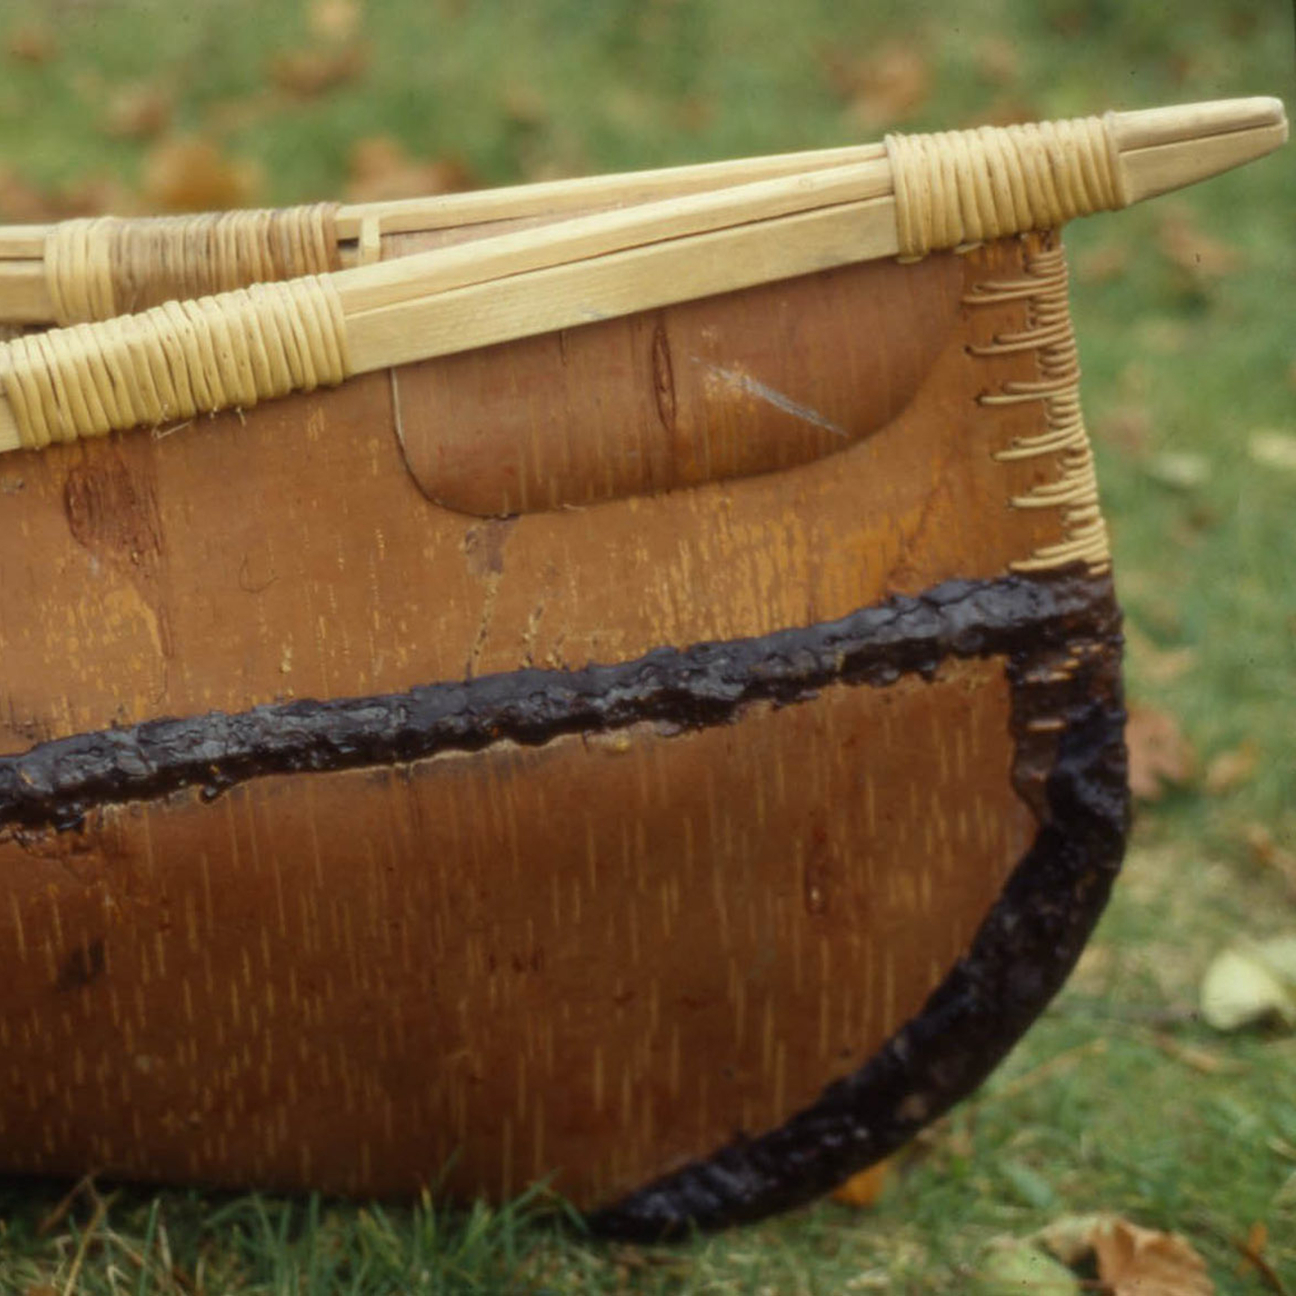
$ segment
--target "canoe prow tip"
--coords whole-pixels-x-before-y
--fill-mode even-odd
[[[1284,103],[1276,97],[1256,96],[1107,114],[1104,119],[1114,152],[1118,157],[1127,204],[1194,184],[1264,156],[1286,143],[1289,131]]]

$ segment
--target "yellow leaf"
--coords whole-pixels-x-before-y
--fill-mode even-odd
[[[1248,741],[1218,754],[1210,760],[1205,770],[1204,784],[1207,791],[1217,795],[1229,792],[1249,781],[1253,776],[1258,765],[1259,753],[1254,743]]]
[[[1217,956],[1208,967],[1201,989],[1201,1008],[1203,1017],[1212,1028],[1222,1031],[1231,1031],[1275,1015],[1289,1026],[1296,1025],[1296,996],[1289,992],[1278,973],[1258,950],[1229,949]]]
[[[832,1193],[832,1199],[841,1204],[857,1208],[868,1208],[874,1206],[880,1198],[889,1174],[890,1160],[884,1160],[850,1177]]]
[[[350,41],[357,35],[361,20],[361,9],[357,0],[314,0],[308,11],[308,21],[311,32],[318,39],[340,44]]]
[[[969,1291],[975,1296],[1078,1296],[1081,1290],[1079,1282],[1070,1270],[1028,1242],[1014,1240],[991,1246],[973,1276]]]
[[[1296,434],[1275,429],[1261,429],[1252,433],[1248,440],[1248,454],[1255,462],[1266,467],[1274,467],[1291,472],[1296,472]]]

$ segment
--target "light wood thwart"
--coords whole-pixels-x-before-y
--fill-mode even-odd
[[[137,221],[107,218],[38,229],[0,229],[0,319],[58,319],[71,327],[24,335],[0,346],[0,453],[140,426],[153,427],[339,382],[350,376],[883,257],[911,258],[1017,233],[1055,228],[1077,215],[1114,208],[1200,180],[1263,155],[1285,141],[1288,127],[1280,100],[1250,98],[1033,125],[886,138],[885,144],[398,203]],[[1003,452],[1010,458],[1066,450],[1063,480],[1014,501],[1020,507],[1065,507],[1073,519],[1065,545],[1028,560],[1035,566],[1107,558],[1075,388],[1078,371],[1065,301],[1065,269],[1060,256],[1039,263],[1036,320],[1029,334],[995,341],[996,349],[1045,347],[1041,380],[983,397],[989,403],[1044,400],[1049,411],[1049,435]],[[500,224],[506,231],[381,262],[385,239],[413,230]],[[142,312],[88,323],[162,291],[180,296]],[[228,289],[206,297],[186,296],[205,289]]]

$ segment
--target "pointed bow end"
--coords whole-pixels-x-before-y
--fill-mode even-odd
[[[1105,120],[1113,151],[1117,154],[1125,198],[1130,203],[1199,182],[1266,155],[1287,142],[1288,124],[1282,100],[1270,97],[1252,97],[1106,115]]]

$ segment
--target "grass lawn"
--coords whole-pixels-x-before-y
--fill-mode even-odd
[[[1173,715],[1184,735],[1169,754],[1176,785],[1140,807],[1125,880],[1071,984],[993,1079],[896,1162],[878,1206],[864,1211],[826,1203],[781,1221],[660,1251],[587,1244],[541,1194],[498,1211],[391,1207],[96,1186],[59,1205],[70,1185],[0,1181],[0,1291],[30,1293],[590,1291],[803,1293],[969,1291],[987,1241],[1099,1209],[1187,1235],[1222,1293],[1296,1292],[1296,1036],[1273,1028],[1219,1036],[1196,1018],[1197,986],[1212,954],[1238,938],[1296,931],[1296,246],[1296,167],[1291,150],[1191,191],[1077,226],[1068,234],[1087,403],[1127,615],[1129,691],[1148,728]],[[175,137],[201,136],[215,147],[201,182],[248,201],[284,203],[359,192],[400,172],[483,184],[875,139],[892,126],[924,129],[1247,94],[1281,94],[1292,107],[1292,8],[1275,0],[1183,0],[1171,10],[1110,0],[980,0],[976,3],[730,0],[334,0],[274,5],[243,0],[5,0],[0,9],[0,221],[181,200],[199,184],[176,162]],[[1268,1271],[1241,1262],[1238,1244],[1263,1232]]]

